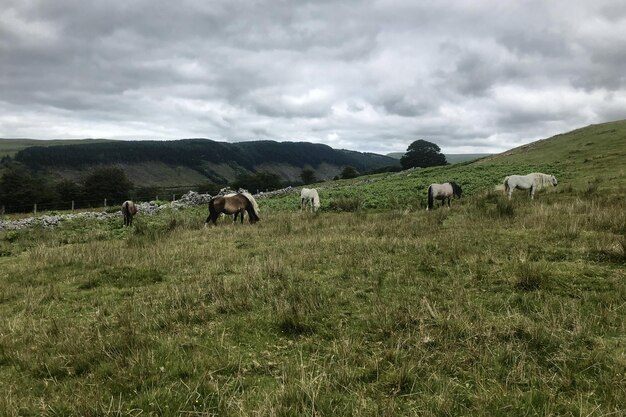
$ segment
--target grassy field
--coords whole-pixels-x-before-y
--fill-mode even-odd
[[[0,233],[0,415],[168,416],[221,415],[244,416],[429,415],[516,416],[539,415],[605,416],[626,414],[626,213],[623,209],[626,183],[621,165],[626,152],[623,123],[602,146],[589,146],[567,160],[568,148],[562,143],[551,152],[552,141],[478,163],[336,182],[321,192],[323,210],[315,215],[298,212],[297,195],[261,200],[262,221],[255,225],[231,225],[226,222],[205,230],[206,208],[168,211],[152,217],[137,215],[134,228],[122,229],[121,220],[68,222],[56,230],[35,229]],[[520,191],[511,202],[493,190],[504,175],[520,171],[551,171],[560,179],[559,187],[539,192],[531,203]],[[452,210],[423,211],[425,184],[450,179],[461,181],[467,197],[453,202]],[[596,126],[570,134],[588,144],[599,134]]]

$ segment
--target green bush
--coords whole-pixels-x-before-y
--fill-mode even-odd
[[[348,212],[354,212],[360,210],[363,206],[363,198],[356,196],[339,196],[330,201],[329,206],[331,210],[341,211]]]

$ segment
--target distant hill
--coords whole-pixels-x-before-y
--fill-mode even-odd
[[[240,174],[265,171],[277,174],[285,181],[298,181],[301,171],[306,168],[314,171],[318,179],[331,179],[346,166],[351,166],[362,172],[392,165],[397,166],[399,160],[376,154],[334,149],[326,145],[301,142],[256,141],[231,143],[202,139],[186,139],[171,141],[107,141],[95,143],[76,143],[45,147],[33,146],[22,149],[15,154],[15,159],[32,169],[48,171],[66,178],[77,179],[94,166],[113,165],[123,168],[136,185],[155,185],[168,186],[194,184],[208,180],[218,183],[225,183],[233,180]]]
[[[7,156],[13,157],[16,153],[23,149],[34,146],[43,146],[45,147],[63,145],[70,145],[90,143],[109,142],[112,140],[104,139],[81,139],[77,140],[65,139],[40,140],[34,139],[24,139],[4,138],[0,138],[0,158]]]
[[[407,208],[413,210],[418,206],[425,207],[427,188],[432,183],[441,183],[453,180],[462,186],[464,197],[487,191],[501,190],[504,178],[509,175],[541,172],[555,175],[559,181],[556,188],[549,187],[541,192],[557,194],[562,202],[574,202],[580,198],[597,198],[598,204],[614,204],[615,216],[611,219],[602,219],[603,229],[611,224],[623,235],[624,227],[622,209],[626,188],[626,120],[589,126],[524,145],[502,153],[463,163],[391,173],[385,173],[328,183],[321,193],[322,201],[331,201],[346,194],[346,188],[350,189],[351,195],[359,195],[364,209],[398,209],[398,195],[405,195]],[[295,211],[299,203],[290,196],[286,195],[277,197],[263,203],[273,208],[289,207]],[[497,195],[485,197],[486,205],[482,210],[494,209]],[[523,202],[528,197],[525,193],[519,192],[514,195]],[[578,210],[578,204],[569,205],[574,210]],[[473,205],[477,203],[470,201],[466,204]],[[549,210],[544,206],[541,210]],[[545,200],[540,196],[539,201]],[[594,216],[595,212],[587,215]]]
[[[499,154],[486,157],[472,163],[475,167],[496,166],[512,166],[523,164],[548,170],[553,169],[561,174],[561,178],[576,185],[584,185],[595,182],[604,182],[603,186],[612,187],[623,187],[626,182],[626,171],[624,167],[624,161],[626,157],[626,120],[621,120],[599,124],[592,125],[520,146]]]
[[[472,154],[445,154],[447,162],[450,164],[452,164],[474,160],[487,156],[492,155],[487,153],[474,153]],[[399,160],[404,154],[404,152],[395,152],[386,154],[386,156]]]

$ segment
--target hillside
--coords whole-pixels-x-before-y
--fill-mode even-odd
[[[626,279],[626,212],[622,208],[625,188],[626,124],[618,122],[577,130],[475,162],[319,183],[323,209],[315,214],[301,212],[297,193],[260,200],[261,222],[234,226],[228,217],[205,229],[206,206],[137,214],[132,227],[122,227],[121,216],[101,220],[82,218],[62,223],[60,227],[0,231],[0,388],[0,415],[5,416],[201,416],[621,416],[626,415]],[[521,192],[510,201],[492,188],[508,173],[551,172],[559,177],[559,186],[540,192],[532,202]],[[425,185],[451,179],[459,181],[467,194],[448,209],[423,210]]]
[[[441,183],[453,180],[461,185],[466,196],[500,187],[505,176],[513,174],[526,174],[532,172],[543,172],[555,175],[560,183],[555,192],[573,191],[574,195],[590,192],[594,193],[604,189],[626,196],[626,168],[623,162],[626,158],[626,121],[617,121],[597,125],[593,125],[519,147],[500,154],[488,156],[481,159],[446,166],[412,170],[391,174],[380,174],[348,180],[319,184],[326,189],[321,192],[323,206],[337,196],[348,196],[360,199],[364,208],[378,209],[405,208],[424,206],[428,184]],[[284,201],[277,199],[267,203],[279,209],[284,204],[294,210],[297,202],[290,201],[287,196]]]
[[[444,154],[448,163],[452,164],[474,160],[487,156],[491,155],[493,154],[481,153],[473,153],[471,154]],[[401,159],[405,152],[395,152],[393,153],[386,154],[386,156],[396,159]]]
[[[524,164],[540,166],[553,166],[561,172],[564,179],[578,185],[585,183],[592,180],[606,181],[605,186],[618,187],[626,184],[626,127],[626,120],[622,120],[589,126],[528,144],[497,155],[487,157],[475,162],[476,166],[491,165]]]
[[[70,178],[80,177],[86,170],[98,165],[115,165],[124,168],[138,185],[177,185],[197,183],[198,179],[208,179],[217,183],[223,183],[234,180],[238,174],[262,171],[278,174],[284,180],[297,181],[303,168],[312,169],[318,178],[329,179],[338,174],[346,166],[352,166],[361,172],[391,165],[397,165],[399,161],[381,155],[334,149],[326,145],[301,142],[286,142],[260,141],[231,143],[200,139],[188,139],[173,141],[119,141],[100,143],[84,143],[46,147],[36,146],[23,149],[16,153],[15,159],[32,169],[45,170]],[[142,175],[131,175],[138,170],[142,171]],[[173,170],[177,172],[175,177],[168,174]]]
[[[105,142],[111,141],[107,139],[82,139],[78,140],[62,139],[45,140],[27,139],[0,138],[0,158],[7,156],[13,157],[18,152],[28,147],[39,146],[47,147],[52,146],[81,144]]]

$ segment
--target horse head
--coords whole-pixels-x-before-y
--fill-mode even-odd
[[[556,177],[552,175],[551,178],[551,182],[553,186],[557,186],[558,183]]]

